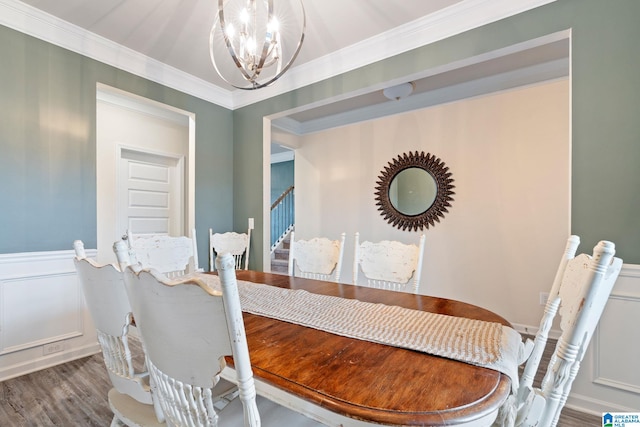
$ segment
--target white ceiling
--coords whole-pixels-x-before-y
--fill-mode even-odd
[[[550,2],[555,0],[357,0],[303,0],[307,17],[307,29],[302,49],[293,67],[271,87],[253,91],[232,90],[216,74],[209,57],[208,40],[215,13],[215,0],[0,0],[0,24],[34,36],[141,76],[229,108],[237,108],[350,70],[405,51]]]
[[[224,82],[217,77],[209,58],[208,46],[211,27],[215,17],[216,0],[101,0],[97,1],[77,0],[21,0],[25,3],[93,33],[216,85],[225,86]],[[300,65],[404,24],[419,17],[431,14],[462,0],[405,0],[397,2],[390,9],[388,0],[304,0],[308,23],[305,41],[295,65]],[[353,17],[357,18],[357,25],[353,25]]]

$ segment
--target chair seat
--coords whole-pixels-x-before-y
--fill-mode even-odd
[[[280,405],[261,396],[257,396],[256,401],[261,421],[262,427],[278,427],[282,426],[303,427],[308,427],[325,426],[325,425],[294,411]],[[241,399],[237,398],[229,403],[223,410],[219,412],[219,426],[224,427],[244,427],[243,410]]]
[[[122,377],[111,371],[107,370],[112,384],[117,390],[130,396],[136,400],[144,404],[152,405],[152,400],[150,392],[149,379],[148,373],[130,378]]]
[[[119,392],[113,387],[108,394],[109,405],[115,416],[112,426],[125,425],[131,427],[139,427],[166,426],[166,424],[159,422],[156,416],[153,405],[141,403],[129,396]]]

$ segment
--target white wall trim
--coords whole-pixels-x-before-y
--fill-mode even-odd
[[[640,279],[640,265],[636,264],[623,264],[619,277],[625,277],[637,279]],[[512,323],[513,329],[514,329],[521,334],[532,335],[536,335],[539,329],[539,325],[527,325],[516,323]],[[610,295],[610,298],[624,298],[638,300],[640,303],[640,289],[638,294],[631,294],[624,292],[616,292],[615,286],[614,289]],[[549,332],[549,339],[557,339],[561,336],[561,331],[557,329],[551,329]],[[593,339],[595,340],[596,336],[594,335]]]
[[[530,335],[535,337],[539,329],[539,324],[538,326],[526,325],[515,323],[511,326],[519,333],[523,335]],[[558,340],[562,331],[553,329],[549,331],[549,339],[553,339]]]
[[[320,58],[292,68],[281,80],[279,84],[256,91],[234,91],[234,108],[238,108],[339,75],[381,60],[403,53],[421,46],[427,45],[467,31],[552,2],[557,0],[524,0],[516,2],[509,0],[465,0],[431,15],[420,18],[389,31],[377,35]]]
[[[81,287],[72,261],[75,254],[73,250],[5,254],[0,254],[0,380],[1,381],[90,355],[99,351],[95,329],[85,305]],[[18,311],[11,309],[21,301],[33,301],[33,304],[26,304]],[[46,351],[47,344],[55,343],[60,348],[53,353]],[[29,320],[37,316],[38,325],[43,326],[34,330]],[[94,249],[87,249],[87,256],[94,257],[98,251]],[[64,300],[61,289],[74,299]],[[52,298],[46,296],[47,291]]]
[[[64,351],[54,354],[44,355],[40,347],[43,343],[34,348],[16,349],[11,353],[0,355],[0,381],[8,379],[91,355],[100,351],[95,336],[88,329],[94,326],[89,322],[85,322],[83,335],[75,337],[51,337],[50,342],[63,341]],[[72,250],[6,254],[0,254],[0,286],[8,280],[18,278],[25,281],[26,286],[31,279],[58,276],[68,279],[73,274],[69,267],[74,254]],[[633,384],[624,384],[595,376],[593,388],[574,387],[567,402],[568,407],[592,414],[597,415],[605,411],[627,412],[637,409],[628,407],[607,399],[608,392],[596,389],[601,386],[614,387],[617,393],[640,393],[637,386]],[[640,292],[636,292],[636,283],[640,278],[640,265],[624,264],[619,277],[632,280],[620,289],[615,288],[610,298],[640,301]],[[514,328],[520,332],[535,335],[539,326],[514,324]],[[598,339],[596,334],[588,351],[592,354],[597,365]],[[97,252],[94,248],[86,251],[88,256],[95,256]],[[559,337],[559,331],[555,330],[550,333],[552,338]],[[589,369],[587,362],[582,370]]]
[[[4,264],[25,263],[64,260],[71,260],[75,255],[74,250],[62,250],[60,251],[26,252],[20,253],[0,254],[0,265]],[[87,257],[93,257],[97,254],[97,249],[87,249],[85,250]]]
[[[591,397],[571,392],[568,397],[565,407],[589,414],[601,417],[603,412],[637,412],[638,408],[632,408],[620,405],[616,403],[592,398]]]
[[[579,385],[575,383],[569,396],[566,406],[579,411],[599,416],[604,412],[622,412],[637,411],[638,408],[627,407],[615,401],[614,395],[608,400],[613,391],[626,396],[640,395],[640,385],[624,381],[617,378],[606,378],[600,369],[602,363],[606,363],[602,355],[611,350],[602,347],[600,327],[597,327],[582,364],[579,375],[585,375],[591,379]],[[636,285],[640,277],[640,265],[624,263],[618,279],[608,301],[620,300],[640,304],[640,290]],[[514,328],[521,334],[536,335],[539,326],[513,324]],[[559,338],[561,331],[556,329],[549,332],[550,338],[555,339]],[[633,346],[637,346],[636,341],[623,341]],[[627,319],[631,323],[637,323],[637,319]],[[628,283],[622,283],[626,278]]]
[[[640,278],[640,264],[623,264],[619,277]],[[614,295],[615,293],[615,287],[613,293]]]
[[[230,109],[239,108],[323,80],[418,47],[438,41],[486,24],[550,3],[556,0],[465,0],[429,16],[421,18],[333,53],[293,68],[275,85],[256,91],[228,90],[153,59],[53,16],[17,0],[0,0],[0,24],[45,41],[166,86]]]
[[[2,334],[4,331],[0,329],[0,355],[11,353],[67,339],[82,336],[84,331],[83,318],[84,305],[82,302],[82,293],[78,285],[76,288],[78,303],[75,308],[75,320],[66,331],[62,332],[57,335],[50,335],[39,339],[28,341],[24,341],[15,345],[5,347],[4,338]],[[41,279],[51,279],[59,281],[71,282],[75,281],[76,271],[68,271],[66,272],[58,272],[46,274],[22,275],[18,275],[11,277],[7,276],[0,278],[0,306],[3,312],[7,311],[4,305],[4,298],[3,291],[5,286],[10,285],[18,286],[23,285],[29,286],[29,284]],[[1,314],[0,319],[3,325],[7,323],[7,319]]]
[[[295,151],[291,150],[288,151],[271,154],[271,156],[270,160],[272,164],[284,162],[294,160],[295,155]]]
[[[612,350],[606,348],[605,344],[601,344],[602,337],[599,328],[596,328],[593,338],[593,383],[613,388],[621,391],[634,393],[640,396],[640,384],[635,384],[625,381],[629,379],[626,375],[624,379],[608,377],[601,370],[605,358],[604,355]],[[631,290],[624,288],[620,290],[614,287],[610,299],[633,304],[640,309],[640,290],[636,287]],[[636,281],[640,278],[640,265],[634,265],[624,264],[619,277],[622,279],[627,278]],[[631,339],[630,346],[631,351],[634,351],[635,341]],[[633,323],[634,319],[628,319]],[[640,310],[633,310],[636,312]]]
[[[115,67],[133,74],[228,108],[232,106],[230,92],[194,76],[111,41],[105,38],[62,20],[17,0],[0,0],[0,24],[34,37]]]
[[[39,357],[33,359],[29,359],[3,367],[0,371],[0,382],[41,370],[55,366],[95,354],[100,352],[100,345],[96,342],[62,352]]]

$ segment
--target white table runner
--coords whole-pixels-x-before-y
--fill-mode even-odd
[[[301,325],[343,336],[414,350],[496,370],[509,376],[512,382],[512,389],[516,390],[518,383],[518,366],[523,346],[520,334],[511,328],[497,323],[438,314],[378,303],[370,303],[352,299],[316,294],[303,290],[293,290],[238,280],[238,286],[242,311]],[[199,279],[220,292],[220,282],[217,275],[197,274]]]

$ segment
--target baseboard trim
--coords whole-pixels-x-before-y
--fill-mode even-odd
[[[0,369],[0,382],[41,370],[96,354],[101,351],[98,343],[96,343],[74,348],[64,352],[48,355],[14,364]]]
[[[608,402],[582,395],[573,393],[570,393],[565,406],[571,409],[600,417],[606,412],[637,412],[637,407],[636,409],[623,406],[614,403]]]
[[[539,330],[539,326],[534,326],[515,323],[512,325],[515,330],[521,334],[535,336]],[[550,330],[548,338],[556,340],[560,338],[561,332],[560,330]]]

